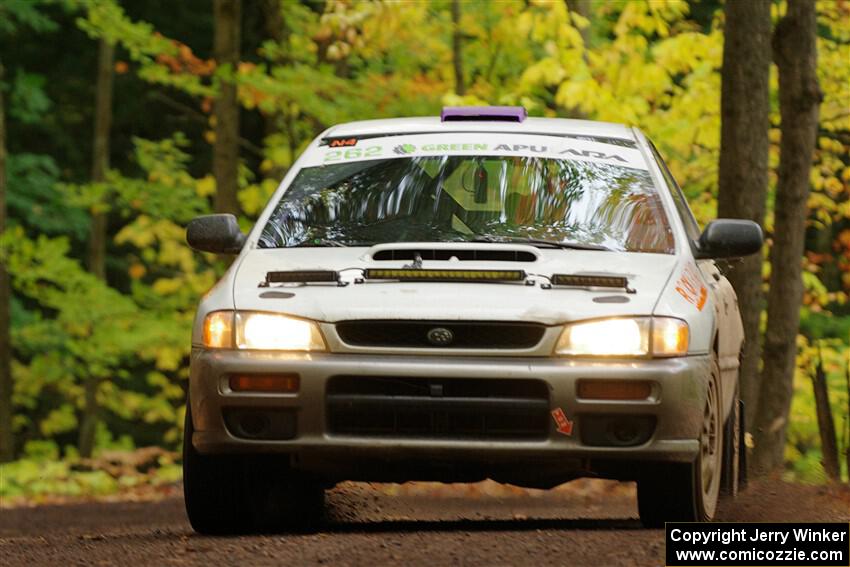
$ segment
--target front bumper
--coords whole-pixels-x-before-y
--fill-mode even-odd
[[[414,480],[413,473],[435,468],[434,478],[454,478],[454,473],[440,474],[439,470],[467,470],[471,474],[495,477],[499,470],[510,476],[530,469],[549,470],[553,476],[597,474],[625,479],[638,463],[693,461],[696,456],[710,368],[708,356],[652,360],[574,360],[553,358],[453,357],[386,355],[278,353],[241,351],[217,351],[194,348],[191,361],[190,398],[194,429],[193,444],[200,453],[275,453],[288,455],[292,466],[335,480]],[[559,432],[553,418],[547,436],[531,440],[497,440],[371,437],[330,432],[326,387],[332,376],[351,376],[493,380],[531,378],[543,381],[549,389],[550,410],[560,408],[575,425],[570,435]],[[590,446],[581,441],[582,420],[592,416],[653,416],[655,426],[650,439],[636,447]],[[295,437],[288,440],[247,439],[233,435],[224,421],[225,409],[290,410],[295,414]],[[576,395],[576,382],[580,379],[613,380],[644,380],[653,383],[650,398],[637,401],[581,400]],[[301,379],[298,394],[232,392],[228,385],[228,375],[240,373],[297,373]]]

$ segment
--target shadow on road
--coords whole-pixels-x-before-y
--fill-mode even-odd
[[[327,533],[383,533],[457,531],[486,532],[553,530],[604,530],[643,529],[638,519],[485,519],[479,520],[459,519],[457,520],[391,520],[342,522],[336,521],[325,522],[317,531]]]
[[[155,542],[184,540],[188,538],[195,541],[252,538],[287,537],[346,534],[401,534],[424,533],[457,533],[472,532],[476,533],[499,532],[570,531],[578,532],[589,531],[644,530],[637,519],[548,519],[506,519],[406,520],[324,520],[315,530],[294,531],[283,528],[276,528],[225,535],[202,535],[180,526],[157,528],[143,532],[129,532],[104,534],[91,537],[82,537],[93,541],[108,540],[112,541]]]
[[[446,520],[406,520],[348,521],[326,520],[314,530],[297,532],[271,529],[247,535],[266,536],[336,534],[420,533],[427,532],[531,532],[541,530],[585,531],[632,530],[644,530],[638,519],[490,519],[474,520],[468,519]],[[204,538],[209,537],[193,533],[190,537]],[[211,536],[217,539],[221,536]]]

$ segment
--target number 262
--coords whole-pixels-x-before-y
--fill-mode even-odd
[[[379,146],[374,146],[365,149],[359,148],[352,148],[344,150],[333,150],[328,152],[325,156],[324,162],[337,161],[341,159],[354,159],[362,157],[375,157],[380,155],[381,147]]]

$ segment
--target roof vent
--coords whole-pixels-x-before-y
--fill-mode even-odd
[[[527,116],[527,112],[525,108],[520,106],[468,106],[464,107],[443,107],[441,114],[441,122],[460,121],[489,121],[512,122],[523,122]]]

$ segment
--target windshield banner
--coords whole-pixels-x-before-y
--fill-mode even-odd
[[[535,157],[576,161],[585,161],[644,170],[648,169],[645,160],[638,149],[603,143],[542,135],[512,134],[479,132],[475,133],[441,133],[375,138],[359,141],[354,138],[348,141],[346,147],[326,146],[312,150],[305,155],[304,167],[378,159],[410,157],[434,157],[454,155],[465,155]]]

